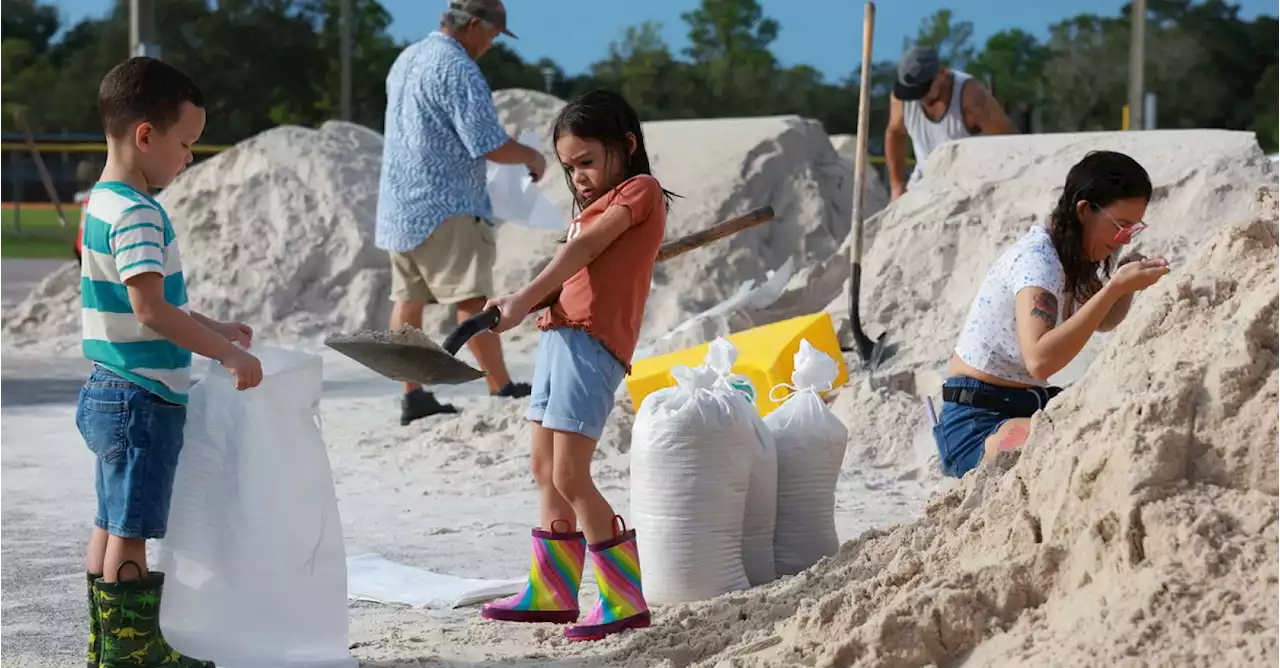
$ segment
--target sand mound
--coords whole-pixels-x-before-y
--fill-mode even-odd
[[[869,217],[885,208],[889,203],[889,191],[885,181],[882,177],[881,168],[869,164],[866,176],[866,189],[864,193],[865,215]],[[853,178],[854,162],[854,156],[856,148],[856,135],[831,135],[830,140],[833,147],[842,161],[842,165],[851,180]]]
[[[622,641],[611,660],[632,665],[836,666],[1015,665],[1271,665],[1277,661],[1277,437],[1277,225],[1274,210],[1264,219],[1229,225],[1198,249],[1197,257],[1143,296],[1092,373],[1036,419],[1028,447],[979,470],[931,502],[923,519],[886,532],[870,531],[806,573],[749,592],[662,610],[654,629]]]
[[[5,347],[44,343],[52,351],[61,351],[78,348],[81,323],[80,266],[68,264],[60,268],[36,285],[28,297],[3,313],[3,330]]]
[[[327,123],[318,130],[289,126],[274,128],[190,169],[157,198],[166,207],[179,238],[192,306],[210,316],[251,322],[258,334],[286,340],[385,324],[390,275],[385,255],[372,245],[382,139],[377,133],[351,123]],[[47,279],[3,321],[7,343],[20,345],[79,334],[79,282],[71,279],[79,270],[71,267]]]
[[[382,139],[364,126],[328,122],[317,131],[295,127],[280,127],[263,133],[206,163],[163,193],[161,201],[169,211],[182,241],[193,304],[213,315],[253,323],[269,334],[304,337],[321,335],[327,331],[382,326],[389,287],[387,256],[372,245]]]
[[[512,136],[517,136],[522,132],[528,130],[538,135],[550,150],[550,140],[552,125],[556,117],[565,104],[563,100],[543,92],[524,89],[504,89],[493,92],[493,99],[498,111],[500,122]]]
[[[1068,169],[1090,150],[1107,149],[1128,153],[1148,170],[1156,190],[1145,217],[1151,227],[1132,244],[1140,253],[1164,255],[1177,267],[1226,222],[1249,216],[1260,186],[1275,183],[1275,169],[1262,154],[1252,133],[1209,130],[1007,136],[969,139],[948,144],[930,156],[926,179],[866,225],[861,321],[873,336],[884,329],[900,348],[889,361],[887,369],[937,368],[945,364],[976,290],[995,258],[1031,226],[1042,222],[1056,202]],[[813,269],[811,283],[829,285],[848,278],[847,254]],[[830,299],[829,311],[847,314],[847,282]],[[822,291],[810,290],[810,300]]]

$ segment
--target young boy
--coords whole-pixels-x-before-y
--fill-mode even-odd
[[[204,131],[203,94],[191,79],[175,68],[153,58],[137,57],[112,68],[99,87],[99,108],[108,146],[107,166],[87,201],[83,232],[82,285],[83,352],[96,366],[80,394],[75,420],[95,460],[97,515],[87,551],[90,618],[89,668],[144,665],[211,666],[208,662],[187,658],[169,647],[159,631],[159,608],[164,574],[147,571],[145,540],[164,537],[178,456],[182,447],[192,351],[219,361],[234,377],[238,390],[258,386],[263,375],[259,361],[236,344],[248,347],[253,331],[241,323],[215,321],[187,309],[187,296],[173,229],[164,208],[147,193],[170,183],[192,160],[191,147]]]

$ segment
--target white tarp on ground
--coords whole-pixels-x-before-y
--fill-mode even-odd
[[[377,554],[365,554],[347,558],[348,598],[358,600],[364,600],[387,604],[403,604],[426,609],[447,609],[469,605],[519,593],[526,582],[524,578],[516,580],[493,580],[471,579],[437,573],[393,562]]]

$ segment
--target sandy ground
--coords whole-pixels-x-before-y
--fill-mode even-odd
[[[527,443],[518,438],[507,453],[479,452],[466,445],[467,434],[459,432],[457,440],[426,438],[427,426],[388,426],[396,417],[396,386],[328,354],[322,416],[342,514],[348,555],[376,552],[396,561],[441,572],[478,577],[519,578],[527,564],[527,531],[536,514],[536,498],[527,471]],[[87,365],[73,358],[37,359],[9,356],[4,360],[0,418],[2,487],[3,631],[3,666],[79,666],[85,632],[81,553],[94,508],[91,457],[74,426],[74,400]],[[366,603],[351,604],[352,654],[376,666],[593,665],[589,657],[555,662],[558,628],[500,627],[479,622],[475,608],[430,612]],[[845,466],[837,493],[836,519],[841,540],[847,540],[873,526],[886,526],[915,516],[928,491],[915,483],[896,485]],[[520,416],[524,403],[482,398],[483,386],[471,385],[454,389],[447,395],[493,419],[495,429]],[[619,509],[627,507],[626,473],[609,456],[598,467],[601,489]],[[466,469],[490,467],[495,475],[476,476]],[[475,419],[441,418],[472,426]],[[527,372],[527,365],[516,363],[515,373]],[[399,444],[388,432],[403,434]]]

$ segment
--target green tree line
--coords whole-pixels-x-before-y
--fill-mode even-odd
[[[568,74],[550,60],[526,61],[500,43],[479,62],[492,87],[546,89],[563,98],[601,85],[621,91],[646,119],[796,114],[820,120],[830,134],[851,133],[856,126],[859,72],[833,82],[808,65],[784,66],[769,49],[783,27],[764,14],[757,0],[704,0],[681,18],[688,30],[688,46],[676,53],[661,37],[661,24],[647,23],[626,28],[586,73]],[[205,142],[229,144],[281,123],[313,125],[338,116],[338,0],[166,0],[158,5],[158,35],[163,57],[192,74],[207,93],[210,116]],[[1118,129],[1127,94],[1130,23],[1127,5],[1112,16],[1084,14],[1053,24],[1045,41],[1019,29],[1001,31],[977,45],[972,23],[945,9],[922,19],[917,35],[903,42],[936,45],[945,61],[991,83],[999,99],[1023,128],[1046,132]],[[1274,152],[1277,142],[1277,18],[1242,19],[1238,6],[1219,0],[1148,0],[1146,89],[1157,94],[1157,125],[1163,128],[1213,127],[1255,131],[1264,147]],[[35,132],[97,132],[96,85],[106,70],[128,51],[128,2],[118,0],[109,15],[63,26],[56,5],[39,0],[2,0],[2,96],[4,129],[8,131],[19,114]],[[377,129],[383,124],[385,74],[402,47],[388,32],[392,17],[377,0],[353,0],[353,120]],[[877,62],[872,71],[873,151],[878,149],[894,74],[894,62]]]

